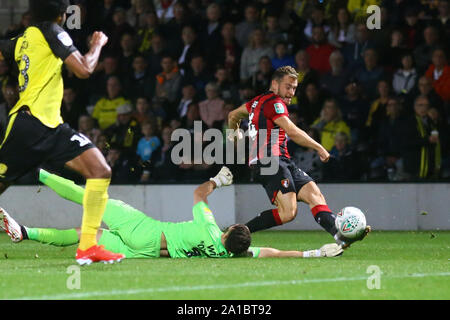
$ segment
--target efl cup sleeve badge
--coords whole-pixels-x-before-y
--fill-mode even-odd
[[[274,104],[275,112],[278,114],[283,114],[285,112],[284,107],[282,103],[276,103]]]
[[[289,186],[289,180],[287,179],[283,179],[282,181],[281,179],[281,184],[284,188],[288,188]]]

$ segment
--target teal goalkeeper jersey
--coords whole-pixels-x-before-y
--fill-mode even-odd
[[[167,248],[171,258],[184,258],[199,257],[222,258],[229,258],[230,255],[221,242],[221,238],[222,232],[218,226],[211,211],[205,202],[200,202],[193,206],[193,220],[179,223],[163,222],[161,227],[166,239],[167,244]],[[250,247],[249,249],[253,257],[258,257],[261,248]]]

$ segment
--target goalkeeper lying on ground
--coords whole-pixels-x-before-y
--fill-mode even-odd
[[[221,171],[213,178],[199,186],[194,192],[193,220],[179,223],[161,222],[151,218],[121,201],[112,199],[108,200],[107,206],[102,220],[110,229],[100,229],[97,237],[100,245],[104,245],[107,250],[123,254],[128,258],[153,258],[160,257],[183,258],[197,257],[226,258],[234,256],[245,256],[262,258],[267,257],[332,257],[342,254],[342,248],[336,244],[327,244],[317,250],[303,251],[283,251],[271,248],[250,247],[251,235],[247,227],[241,223],[232,225],[222,232],[219,228],[207,203],[207,198],[215,188],[231,185],[233,177],[228,168],[223,167]],[[0,225],[15,243],[27,239],[57,246],[66,246],[78,243],[80,234],[80,229],[61,230],[45,228],[31,228],[20,225],[4,210],[0,208]],[[81,204],[83,199],[84,189],[71,181],[45,171],[41,169],[39,176],[40,181],[47,185],[63,198]]]

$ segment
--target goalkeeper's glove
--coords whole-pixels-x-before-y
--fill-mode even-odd
[[[216,186],[216,188],[219,188],[223,186],[228,186],[232,184],[233,180],[233,176],[230,170],[225,166],[222,167],[222,168],[216,176],[212,178],[210,178],[210,180],[215,182]]]
[[[303,252],[303,257],[305,258],[318,257],[334,257],[342,255],[343,251],[342,247],[341,246],[336,244],[337,243],[330,243],[332,244],[327,244],[323,245],[320,249],[316,250],[312,250],[306,251]]]

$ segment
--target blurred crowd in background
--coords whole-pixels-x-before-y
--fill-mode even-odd
[[[64,68],[64,94],[61,111],[64,121],[91,139],[103,153],[113,171],[112,184],[191,182],[207,179],[215,173],[220,164],[195,163],[187,156],[180,165],[172,163],[171,153],[175,143],[170,140],[173,130],[184,128],[193,132],[194,121],[202,121],[202,129],[215,128],[226,131],[228,113],[257,95],[268,91],[273,71],[280,66],[291,65],[298,71],[298,88],[289,110],[291,120],[324,146],[331,153],[331,160],[323,165],[315,151],[305,149],[290,141],[287,147],[296,164],[318,181],[445,181],[450,179],[450,67],[448,63],[450,36],[450,6],[448,0],[328,0],[267,0],[251,1],[229,0],[120,0],[88,1],[71,1],[81,8],[81,29],[68,30],[77,48],[83,53],[89,50],[90,35],[97,30],[104,31],[109,38],[96,71],[88,80],[80,80]],[[0,121],[4,128],[8,111],[18,99],[18,90],[12,67],[0,60]],[[30,25],[31,17],[27,11],[18,23],[3,31],[3,38],[11,38],[21,33]],[[368,29],[366,8],[372,4],[380,7],[381,29]],[[250,182],[253,178],[246,164],[231,165],[237,182]],[[34,175],[22,178],[21,183],[32,183]],[[192,142],[209,144],[193,137]]]

